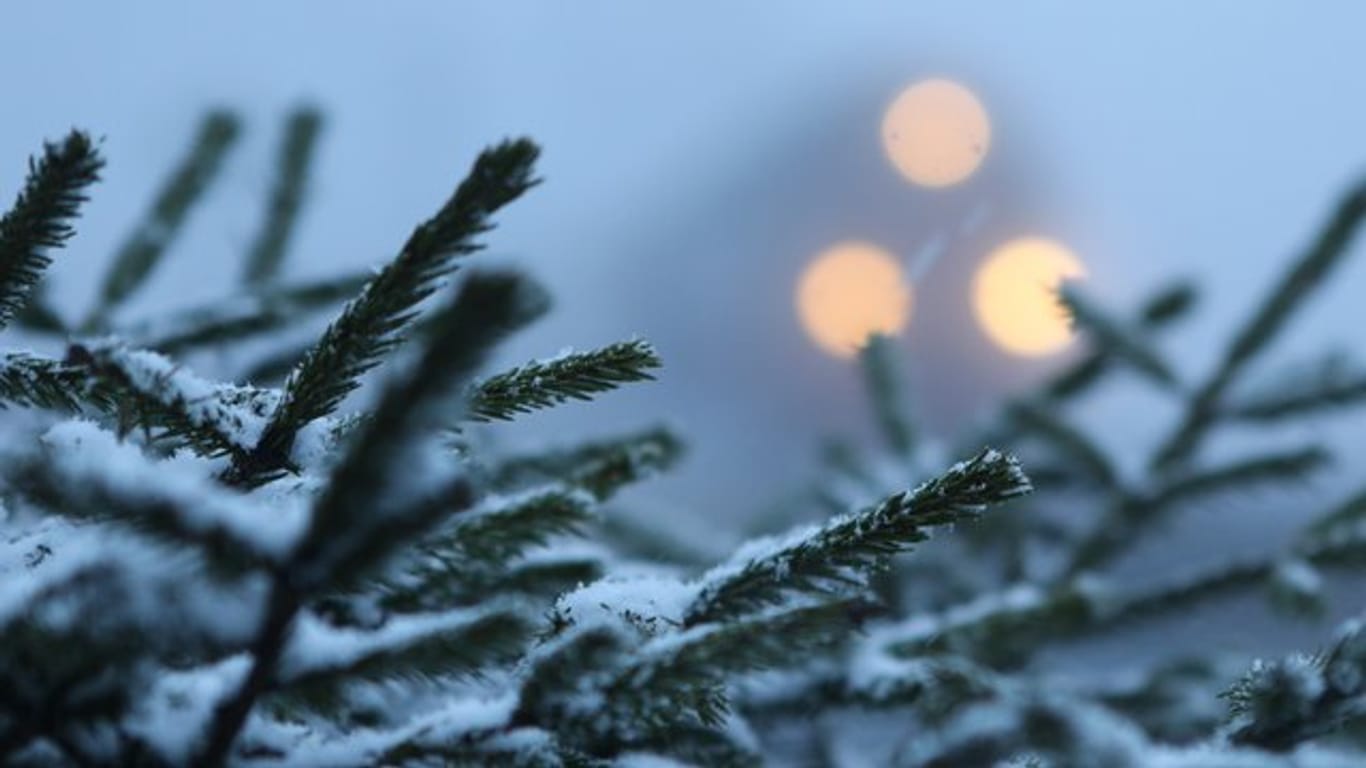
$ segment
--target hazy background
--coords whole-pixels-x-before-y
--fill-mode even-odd
[[[248,2],[212,5],[166,2],[6,2],[0,9],[0,194],[14,194],[28,153],[75,124],[103,135],[110,164],[76,240],[54,270],[58,303],[85,307],[103,265],[188,141],[202,110],[218,104],[242,111],[248,126],[218,186],[131,315],[218,297],[232,284],[267,195],[281,117],[300,100],[324,107],[329,120],[289,274],[315,275],[382,262],[445,196],[481,146],[506,135],[528,134],[544,144],[544,185],[502,217],[487,259],[527,265],[558,297],[555,315],[506,351],[508,361],[640,334],[657,342],[667,363],[661,381],[528,421],[508,442],[566,440],[668,418],[693,438],[689,464],[645,493],[643,512],[659,524],[740,518],[810,475],[818,437],[836,431],[866,434],[863,397],[851,365],[818,352],[798,327],[791,298],[799,268],[835,239],[870,238],[908,257],[937,240],[944,257],[920,285],[906,344],[922,413],[935,430],[952,430],[1066,358],[1024,362],[993,349],[972,324],[965,305],[969,270],[992,245],[1034,233],[1067,242],[1087,262],[1092,293],[1127,307],[1171,276],[1192,276],[1206,289],[1199,317],[1171,340],[1170,351],[1192,375],[1202,373],[1236,321],[1316,227],[1340,191],[1366,167],[1365,5],[1352,2],[1051,2],[321,3]],[[993,118],[993,145],[985,166],[968,183],[937,193],[909,187],[884,162],[877,130],[885,105],[905,84],[938,74],[973,87]],[[1366,259],[1355,258],[1280,347],[1285,356],[1334,344],[1361,355]],[[1132,401],[1121,389],[1088,408],[1117,447],[1142,445],[1171,418],[1160,402]],[[1360,444],[1359,420],[1333,423],[1348,443]]]

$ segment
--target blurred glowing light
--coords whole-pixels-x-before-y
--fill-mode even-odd
[[[830,247],[815,258],[800,277],[796,295],[797,313],[808,335],[823,350],[838,357],[849,358],[875,333],[893,335],[900,333],[907,325],[912,303],[911,287],[898,261],[886,250],[866,242],[843,242]]]
[[[1062,281],[1084,277],[1085,271],[1079,259],[1065,247],[1053,241],[1040,238],[1022,238],[1007,243],[992,252],[974,276],[972,291],[973,308],[980,324],[988,337],[1005,351],[1022,356],[1038,356],[1050,354],[1067,346],[1073,336],[1069,317],[1056,295]]]
[[[888,107],[882,123],[882,133],[884,149],[895,168],[912,183],[928,187],[944,187],[959,183],[974,173],[986,157],[991,138],[991,127],[986,111],[975,95],[962,85],[946,79],[929,79],[917,83],[904,90]]]

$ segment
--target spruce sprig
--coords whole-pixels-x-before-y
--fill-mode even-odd
[[[234,467],[240,477],[248,479],[283,468],[298,431],[308,423],[332,412],[359,384],[359,379],[403,340],[402,332],[415,318],[418,305],[438,289],[440,280],[454,270],[456,258],[480,249],[475,239],[492,227],[489,216],[536,184],[531,170],[539,149],[528,139],[506,141],[482,152],[468,175],[437,214],[416,228],[396,259],[385,267],[345,309],[304,357],[285,383],[283,400],[267,426],[249,462]]]
[[[104,162],[87,133],[73,130],[61,142],[45,143],[42,158],[30,159],[26,181],[13,206],[0,220],[0,328],[6,326],[20,312],[51,261],[49,251],[62,247],[74,234],[71,224],[88,198],[86,189],[97,181]]]
[[[678,636],[659,639],[641,649],[642,659],[627,666],[606,689],[606,700],[635,727],[643,726],[666,735],[670,728],[694,717],[703,727],[719,728],[730,708],[725,685],[734,677],[770,668],[800,664],[806,654],[833,647],[848,634],[856,608],[847,600],[784,609],[738,618],[713,626],[699,627]]]
[[[1344,258],[1366,213],[1366,184],[1359,184],[1344,196],[1314,242],[1283,276],[1236,335],[1217,367],[1189,399],[1179,424],[1155,453],[1150,463],[1155,470],[1169,471],[1190,457],[1204,440],[1220,413],[1223,400],[1229,389],[1246,368],[1280,333],[1290,318],[1323,283]]]
[[[130,235],[117,254],[100,290],[98,302],[81,329],[86,333],[93,333],[104,327],[110,314],[147,280],[185,224],[191,212],[220,172],[224,158],[240,134],[240,122],[237,116],[227,111],[213,111],[206,116],[188,153],[160,191],[151,209]]]
[[[1059,298],[1075,327],[1083,329],[1094,338],[1095,343],[1104,348],[1112,355],[1126,362],[1135,370],[1146,376],[1159,385],[1170,388],[1178,383],[1174,372],[1149,344],[1119,321],[1094,304],[1083,292],[1073,285],[1063,285],[1059,292]]]
[[[107,389],[94,385],[87,371],[71,363],[22,352],[11,352],[0,356],[0,405],[9,404],[20,406],[75,412],[87,410],[108,411],[111,405]]]
[[[878,334],[870,338],[859,354],[859,361],[863,369],[866,385],[879,431],[889,451],[900,460],[909,460],[914,454],[917,437],[914,424],[908,404],[904,399],[905,384],[888,337]]]
[[[656,427],[618,437],[580,443],[576,447],[511,457],[497,464],[491,471],[493,485],[502,488],[513,488],[539,482],[555,481],[586,490],[600,501],[611,498],[620,488],[673,466],[683,455],[683,443],[676,434],[664,427]]]
[[[614,389],[625,383],[653,380],[652,371],[662,365],[652,346],[640,340],[615,343],[591,352],[567,354],[555,360],[530,362],[484,380],[474,386],[467,411],[472,420],[485,422],[513,420],[517,415],[555,406],[570,400],[591,400],[593,395]]]
[[[174,313],[155,323],[132,329],[129,335],[140,340],[141,346],[168,354],[177,353],[209,346],[249,340],[299,321],[309,313],[331,305],[353,296],[373,277],[368,274],[355,274],[263,288],[253,295],[240,296]]]
[[[316,501],[310,523],[286,565],[276,571],[252,653],[251,667],[239,687],[217,705],[196,762],[212,766],[222,765],[257,700],[272,688],[294,619],[309,599],[363,583],[372,570],[389,559],[400,545],[425,535],[440,520],[472,506],[473,490],[467,479],[457,475],[415,498],[412,490],[402,488],[401,472],[421,447],[442,406],[485,358],[491,346],[531,316],[543,311],[545,296],[518,274],[472,275],[449,305],[441,310],[416,365],[387,388],[371,418],[363,424]]]
[[[262,286],[274,280],[280,270],[304,200],[308,176],[323,123],[322,113],[312,106],[304,106],[295,110],[287,120],[277,162],[276,178],[267,210],[267,217],[249,251],[243,278],[248,286]]]
[[[989,448],[909,492],[895,494],[874,507],[843,516],[749,560],[740,567],[724,566],[703,579],[703,588],[684,616],[685,627],[729,619],[778,603],[791,593],[832,593],[851,584],[862,584],[865,572],[881,567],[890,556],[928,538],[926,529],[971,520],[986,506],[1026,494],[1032,488],[1014,458]]]
[[[318,660],[302,656],[295,660],[286,652],[279,678],[272,692],[272,699],[291,708],[301,707],[325,713],[337,709],[348,687],[361,683],[428,682],[441,678],[475,675],[488,664],[513,660],[532,631],[532,624],[521,612],[505,608],[483,608],[427,616],[413,615],[396,618],[378,630],[357,630],[334,628],[324,630],[351,641],[358,649],[333,658]]]
[[[186,445],[202,456],[244,456],[259,425],[276,401],[276,394],[269,390],[213,384],[196,377],[157,353],[129,348],[119,342],[102,342],[89,345],[72,344],[67,359],[86,374],[91,388],[123,431],[135,428],[158,432],[150,436],[165,441]]]

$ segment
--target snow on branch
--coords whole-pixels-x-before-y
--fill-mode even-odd
[[[699,626],[658,637],[638,649],[639,659],[627,665],[607,686],[605,699],[624,722],[662,731],[694,717],[701,726],[717,728],[729,712],[727,685],[734,677],[779,666],[796,666],[814,651],[830,649],[847,636],[857,612],[851,602],[841,601],[767,611],[719,624]]]
[[[86,345],[71,345],[67,359],[89,375],[101,390],[107,392],[112,415],[131,420],[134,426],[162,431],[157,437],[187,444],[202,456],[242,456],[255,445],[279,396],[276,391],[215,383],[198,377],[166,357],[154,352],[129,348],[118,341],[102,341]]]
[[[530,548],[545,546],[553,537],[577,533],[592,517],[592,499],[585,494],[553,488],[531,491],[518,497],[485,499],[479,506],[454,518],[450,523],[417,544],[413,554],[399,572],[385,580],[385,604],[396,607],[420,605],[429,601],[454,598],[475,584],[482,584],[489,590],[497,590],[503,577],[512,575],[507,569]]]
[[[43,437],[44,455],[22,467],[14,481],[30,498],[41,499],[46,507],[78,519],[92,519],[128,528],[179,547],[190,546],[201,551],[209,565],[221,572],[237,575],[252,567],[271,568],[283,563],[308,521],[302,504],[279,503],[267,517],[252,500],[225,489],[212,481],[210,466],[185,459],[156,460],[146,457],[141,449],[88,422],[72,421],[53,426]]]
[[[284,396],[255,451],[256,464],[268,471],[281,465],[297,433],[306,424],[332,412],[359,384],[359,379],[402,341],[404,331],[416,317],[418,305],[439,289],[440,281],[455,269],[455,259],[480,249],[475,239],[490,229],[489,216],[527,191],[535,183],[531,170],[539,150],[530,140],[522,139],[499,144],[481,153],[468,175],[434,217],[418,226],[393,262],[387,264],[334,321],[291,374],[284,387]]]
[[[794,593],[840,593],[864,585],[867,572],[883,565],[890,556],[928,538],[926,529],[974,519],[985,507],[1029,493],[1031,485],[1013,457],[988,449],[909,492],[898,493],[871,508],[834,519],[821,526],[798,532],[778,541],[762,541],[742,549],[732,561],[703,575],[701,593],[683,618],[686,626],[728,619],[781,602]]]
[[[567,351],[553,359],[530,362],[476,383],[469,396],[468,415],[472,420],[485,422],[513,420],[517,415],[555,406],[570,400],[591,400],[593,395],[612,390],[626,383],[653,379],[651,371],[660,367],[661,363],[652,346],[642,340],[615,343],[597,350],[581,353]]]
[[[88,411],[108,411],[111,406],[108,390],[93,385],[87,371],[68,362],[47,358],[24,352],[11,352],[0,355],[0,405],[11,404],[20,406],[73,412]]]
[[[71,223],[77,216],[81,205],[88,200],[86,189],[97,181],[104,162],[88,135],[79,131],[72,131],[62,142],[45,144],[42,157],[29,160],[28,176],[13,206],[0,219],[0,328],[4,327],[20,312],[51,261],[49,252],[63,246],[74,233]]]
[[[430,437],[444,409],[488,353],[489,348],[543,302],[539,287],[516,273],[476,274],[464,283],[453,302],[439,313],[440,323],[413,369],[389,385],[370,419],[362,423],[317,503],[312,526],[295,558],[305,582],[323,584],[342,574],[353,580],[397,545],[408,541],[472,502],[472,490],[466,478],[452,472],[446,451],[439,449]]]
[[[292,705],[318,709],[334,709],[346,687],[357,683],[420,682],[476,674],[483,666],[514,660],[533,630],[531,621],[520,611],[488,605],[479,608],[424,615],[397,615],[375,630],[334,627],[309,614],[300,615],[281,658],[274,691]]]
[[[1331,649],[1317,656],[1295,654],[1274,662],[1258,661],[1239,681],[1222,695],[1229,703],[1232,719],[1228,729],[1230,742],[1282,752],[1292,749],[1300,744],[1336,730],[1346,722],[1366,715],[1366,633],[1358,620],[1342,626]]]

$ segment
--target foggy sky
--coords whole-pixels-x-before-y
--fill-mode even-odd
[[[10,199],[29,153],[75,124],[105,136],[109,167],[75,241],[54,270],[58,303],[85,307],[103,264],[187,141],[201,110],[218,104],[242,110],[248,128],[224,179],[130,315],[215,297],[234,276],[266,195],[280,117],[300,99],[318,104],[330,117],[290,274],[313,275],[385,261],[416,222],[436,208],[481,146],[506,135],[529,134],[544,145],[544,185],[504,215],[486,258],[528,266],[557,296],[557,312],[505,352],[508,361],[638,334],[658,340],[667,365],[662,382],[529,421],[513,442],[605,432],[666,417],[689,433],[695,448],[686,470],[660,486],[669,505],[713,517],[742,513],[808,476],[817,437],[832,431],[865,431],[860,391],[847,363],[826,358],[801,335],[789,302],[797,268],[829,240],[863,236],[907,252],[946,232],[952,243],[932,275],[934,300],[920,299],[907,340],[918,394],[931,424],[948,429],[1049,367],[996,354],[967,327],[953,298],[973,257],[1005,237],[1034,233],[1066,241],[1086,259],[1095,295],[1128,306],[1170,276],[1191,275],[1207,288],[1198,321],[1171,341],[1172,352],[1192,372],[1202,371],[1236,319],[1313,231],[1338,193],[1366,166],[1366,102],[1360,94],[1366,7],[1354,2],[936,3],[917,2],[235,3],[210,6],[166,1],[118,3],[6,2],[0,9],[0,56],[7,92],[0,114],[0,193]],[[976,89],[994,119],[993,151],[977,178],[945,193],[910,190],[881,162],[876,140],[881,109],[902,85],[931,74],[953,77]],[[1362,350],[1359,300],[1366,274],[1359,254],[1282,346],[1288,358],[1309,341]],[[1095,406],[1118,440],[1139,440],[1163,427],[1160,403],[1148,410]]]

